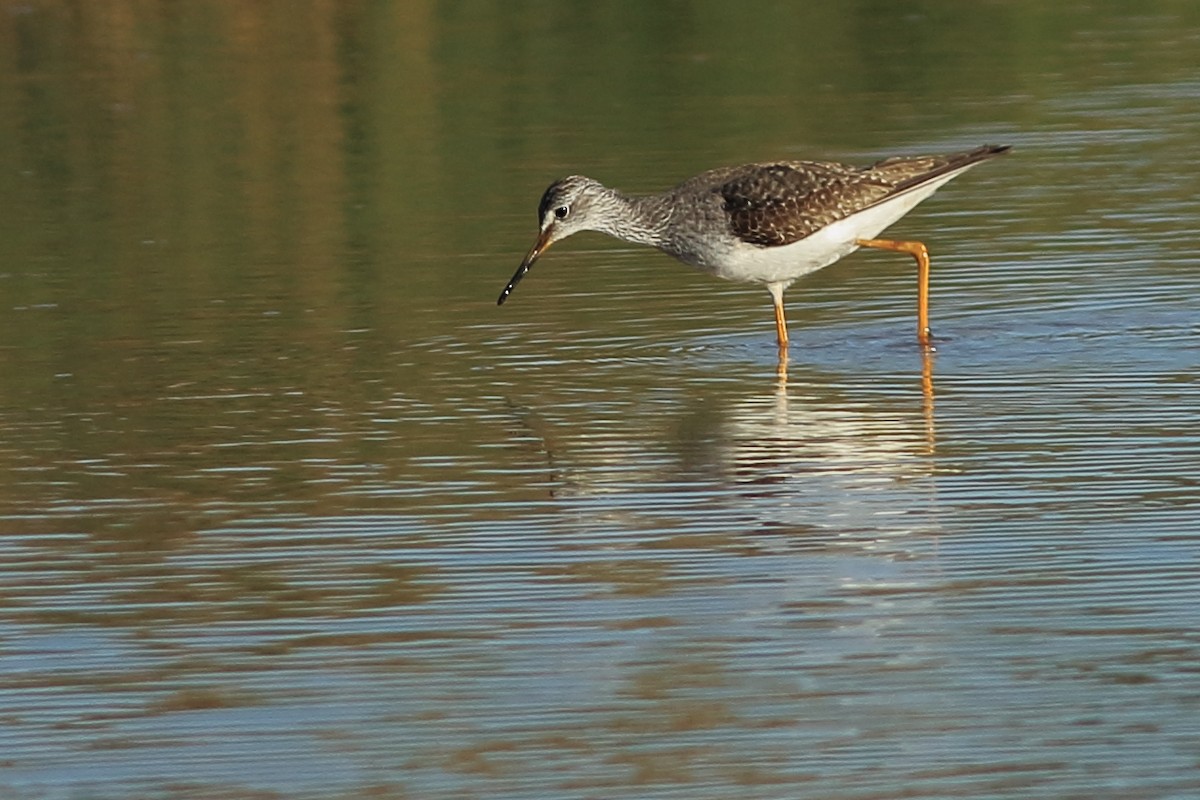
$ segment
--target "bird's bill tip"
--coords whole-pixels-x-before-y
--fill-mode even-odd
[[[550,245],[551,241],[547,233],[543,232],[539,237],[499,296],[496,305],[502,305],[512,293],[516,286]]]

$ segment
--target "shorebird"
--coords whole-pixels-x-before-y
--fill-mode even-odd
[[[892,157],[864,167],[817,161],[780,161],[749,164],[706,171],[660,194],[635,196],[624,194],[588,177],[573,175],[551,183],[538,205],[539,232],[535,243],[497,299],[502,305],[536,261],[554,243],[582,230],[598,231],[628,242],[652,246],[696,268],[725,279],[764,285],[773,299],[778,347],[784,352],[789,341],[783,302],[784,291],[800,277],[829,265],[863,246],[912,254],[918,264],[918,340],[926,349],[932,345],[928,316],[929,255],[924,243],[874,238],[944,184],[983,161],[1008,152],[1009,146],[988,145],[947,155]]]

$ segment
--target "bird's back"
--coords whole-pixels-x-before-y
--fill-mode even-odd
[[[942,156],[894,157],[860,168],[832,162],[804,161],[763,162],[710,170],[681,183],[668,193],[677,208],[695,211],[697,224],[703,216],[710,225],[718,209],[724,214],[727,234],[747,244],[765,247],[787,246],[833,223],[911,189],[1004,152],[1009,147],[985,146],[973,150]],[[689,221],[685,216],[677,224],[687,225]]]

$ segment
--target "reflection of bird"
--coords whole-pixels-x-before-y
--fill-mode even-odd
[[[541,254],[553,243],[582,230],[595,230],[632,243],[651,245],[691,265],[722,278],[765,285],[773,298],[779,347],[786,349],[788,338],[782,300],[785,289],[798,278],[830,264],[862,246],[907,252],[918,262],[918,337],[922,345],[929,345],[928,308],[928,254],[922,242],[873,239],[948,181],[980,162],[1008,151],[1008,146],[987,146],[948,155],[889,158],[862,169],[835,163],[797,161],[749,164],[704,172],[663,193],[643,196],[628,196],[583,176],[571,176],[553,183],[544,193],[538,210],[540,229],[536,242],[498,298],[501,305]]]

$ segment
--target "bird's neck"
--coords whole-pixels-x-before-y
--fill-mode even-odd
[[[669,209],[665,208],[658,195],[639,196],[629,195],[608,188],[608,201],[613,205],[615,213],[606,218],[602,232],[631,243],[657,247],[661,247],[665,240],[666,226],[669,219]]]

